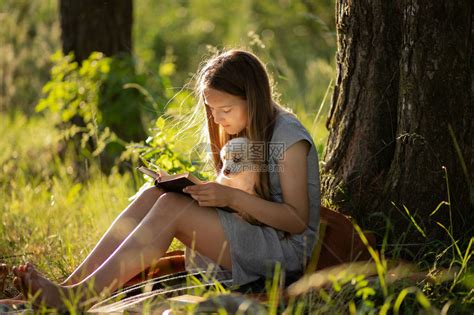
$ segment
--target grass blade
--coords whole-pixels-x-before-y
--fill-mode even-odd
[[[428,238],[427,237],[425,233],[421,227],[419,226],[414,218],[410,213],[406,206],[404,204],[403,207],[405,211],[416,228],[421,234],[424,238]]]
[[[435,210],[431,213],[430,214],[429,216],[431,216],[435,214],[441,207],[441,206],[446,205],[450,206],[449,205],[449,203],[445,201],[443,201],[439,203]]]

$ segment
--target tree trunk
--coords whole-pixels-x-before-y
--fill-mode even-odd
[[[351,215],[364,227],[383,233],[387,226],[383,216],[390,217],[394,240],[406,243],[424,243],[432,237],[440,238],[447,235],[434,221],[454,229],[455,237],[465,236],[466,228],[471,227],[474,199],[472,185],[474,168],[473,147],[473,69],[472,65],[473,31],[473,7],[471,1],[352,1],[337,0],[336,11],[338,49],[337,54],[337,78],[327,127],[330,132],[326,149],[322,174],[322,194],[344,212]],[[417,229],[405,211],[404,205],[426,235]],[[443,205],[434,215],[430,215],[442,201],[450,202],[450,207]],[[445,168],[449,179],[449,197],[445,175]]]
[[[60,0],[61,36],[64,53],[74,52],[75,60],[80,63],[89,57],[92,52],[96,51],[101,52],[110,57],[120,57],[114,59],[111,64],[111,68],[107,78],[102,84],[100,92],[98,106],[102,114],[103,119],[101,123],[104,127],[109,127],[121,139],[127,141],[140,141],[147,137],[142,125],[140,106],[142,102],[142,95],[136,90],[131,89],[123,90],[123,83],[135,82],[136,78],[133,60],[131,59],[132,41],[133,4],[131,0]],[[116,158],[120,156],[124,148],[116,142],[108,143],[104,151],[99,156],[101,168],[108,173],[117,162]],[[85,126],[83,118],[77,115],[71,119],[74,125]],[[91,138],[88,144],[90,151],[95,150],[95,145]],[[81,134],[77,134],[75,142],[79,145]],[[83,148],[77,147],[79,153]]]
[[[60,6],[63,52],[66,54],[72,51],[75,53],[76,60],[80,62],[85,59],[94,51],[98,51],[103,52],[106,56],[118,55],[122,53],[129,54],[132,50],[132,43],[131,34],[133,14],[132,0],[60,0]]]

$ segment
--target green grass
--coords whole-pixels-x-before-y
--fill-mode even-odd
[[[2,149],[0,153],[0,210],[2,223],[0,227],[0,261],[12,265],[30,261],[54,281],[62,281],[85,257],[118,213],[128,205],[130,196],[134,194],[142,182],[136,183],[134,177],[127,173],[122,175],[114,171],[108,176],[101,173],[96,162],[87,163],[66,147],[59,132],[53,127],[55,119],[51,116],[35,116],[28,119],[22,114],[0,114],[0,132],[2,136]],[[373,262],[371,269],[366,266],[352,265],[343,268],[321,271],[314,275],[314,279],[324,278],[324,285],[315,280],[299,286],[299,293],[291,299],[287,310],[289,314],[315,313],[402,314],[418,313],[435,314],[446,308],[455,313],[469,312],[473,309],[474,289],[472,258],[472,240],[467,244],[460,244],[454,239],[451,244],[443,244],[429,256],[436,257],[435,262],[421,261],[416,264],[396,265],[381,252],[372,249]],[[273,297],[266,306],[272,315],[284,310],[281,303],[275,299],[277,279],[269,279],[268,294]],[[306,127],[315,126],[322,128],[322,122],[313,123],[314,117],[302,119]],[[15,291],[10,285],[1,297],[14,296]],[[314,138],[318,147],[322,147],[324,139]],[[216,293],[203,291],[198,293],[209,297]],[[179,241],[174,241],[173,248],[183,248]],[[299,117],[311,117],[307,115],[297,112]]]
[[[1,215],[0,236],[0,261],[15,265],[30,260],[55,280],[60,280],[69,274],[82,260],[105,231],[115,217],[129,202],[128,198],[136,192],[137,186],[130,174],[122,175],[114,171],[109,177],[101,174],[96,163],[88,165],[74,157],[71,150],[65,149],[59,133],[52,125],[51,118],[38,116],[27,119],[22,113],[10,116],[0,114],[0,132],[2,136],[2,148],[0,155],[0,211]],[[88,179],[84,181],[79,178],[78,173],[86,173]],[[63,154],[63,160],[58,156]]]
[[[4,68],[0,104],[0,261],[13,266],[29,260],[54,281],[61,281],[83,260],[120,211],[125,208],[144,180],[130,173],[120,174],[114,169],[109,176],[101,174],[97,160],[78,156],[55,127],[57,118],[50,114],[36,115],[33,109],[40,96],[41,87],[46,83],[51,63],[49,56],[61,46],[57,1],[0,0],[2,26],[0,36],[6,44],[0,47],[0,64],[9,65]],[[193,2],[190,8],[184,8],[181,3],[141,0],[136,3],[134,37],[138,71],[147,77],[158,104],[145,109],[153,120],[161,102],[166,103],[189,78],[207,48],[202,44],[205,37],[207,44],[251,47],[262,57],[273,77],[282,103],[292,108],[313,137],[321,161],[327,134],[324,124],[329,107],[335,73],[334,59],[335,36],[331,29],[325,32],[328,45],[318,44],[322,32],[291,33],[309,16],[298,1],[263,1],[254,3],[263,11],[259,18],[251,14],[249,2],[229,2],[229,6],[211,7],[213,3]],[[440,314],[474,314],[474,268],[472,262],[474,237],[466,243],[453,239],[450,243],[432,242],[438,245],[426,250],[425,258],[413,264],[398,267],[384,254],[385,242],[380,251],[372,250],[373,263],[369,274],[367,266],[353,265],[319,272],[313,275],[314,282],[303,283],[298,294],[291,299],[286,314],[314,313],[319,314]],[[281,304],[275,299],[277,279],[269,279],[268,293],[272,297],[266,307],[272,314],[283,311]],[[310,17],[332,22],[334,4],[330,1],[321,1],[317,14]],[[162,77],[159,73],[162,64],[172,68],[172,83],[160,90]],[[408,216],[407,227],[425,233],[408,208],[403,208]],[[193,138],[189,137],[180,141],[182,153],[194,144]],[[0,293],[0,299],[16,293],[10,282],[7,290]],[[198,26],[216,25],[211,34]],[[393,243],[392,253],[400,252],[403,247]],[[453,226],[439,226],[452,236]],[[182,244],[174,241],[171,249],[182,248]],[[226,14],[227,10],[239,10],[242,14]],[[195,292],[204,295],[213,295],[210,291]],[[181,105],[180,97],[173,105]],[[284,11],[277,11],[283,3]],[[177,63],[164,62],[167,58]],[[225,291],[217,285],[216,291]],[[229,27],[238,24],[237,30]],[[326,14],[332,18],[322,19]]]

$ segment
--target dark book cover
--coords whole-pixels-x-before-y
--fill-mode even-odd
[[[173,192],[185,194],[189,195],[189,193],[183,192],[183,189],[188,186],[203,183],[197,178],[189,173],[179,174],[175,175],[161,176],[153,170],[147,168],[143,167],[137,168],[137,169],[147,175],[155,179],[154,184],[157,187],[165,190],[169,192]],[[216,207],[225,211],[232,212],[236,211],[228,207]]]
[[[167,191],[173,192],[184,193],[182,190],[186,187],[191,185],[195,185],[197,183],[195,183],[188,178],[186,177],[179,177],[181,178],[177,178],[170,180],[164,180],[160,181],[157,179],[155,179],[154,184],[155,186],[163,189]]]
[[[190,195],[187,193],[183,192],[183,189],[188,186],[197,184],[192,181],[186,177],[179,177],[181,178],[177,178],[167,181],[158,182],[158,180],[154,181],[155,186],[163,189],[167,191],[181,193]],[[236,211],[232,209],[227,207],[216,207],[229,212],[234,212]]]

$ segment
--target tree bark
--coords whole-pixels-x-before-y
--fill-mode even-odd
[[[110,128],[117,136],[126,141],[140,141],[147,137],[142,125],[140,104],[142,97],[138,91],[131,89],[127,90],[123,89],[124,80],[136,80],[133,60],[131,59],[132,45],[133,0],[60,0],[61,40],[64,55],[73,52],[76,60],[80,63],[89,57],[92,52],[96,51],[101,52],[110,57],[120,57],[114,59],[107,77],[102,84],[100,92],[98,105],[103,117],[102,124]],[[124,148],[112,141],[100,155],[101,168],[108,173],[116,163],[116,159]],[[81,126],[85,125],[82,117],[77,115],[72,119],[72,123]],[[91,151],[95,149],[95,145],[91,139],[88,144]],[[75,142],[80,143],[80,133]],[[81,152],[82,148],[77,147],[78,152]]]
[[[132,0],[60,0],[61,27],[62,31],[61,37],[63,46],[63,53],[75,52],[76,60],[80,62],[85,59],[94,51],[99,51],[108,56],[117,55],[124,53],[129,55],[132,50],[132,40],[131,33],[133,18],[133,11]]]
[[[470,222],[474,201],[472,185],[474,167],[472,134],[474,118],[472,109],[473,89],[472,49],[473,45],[473,9],[471,1],[424,1],[420,0],[400,1],[352,1],[338,0],[336,5],[337,41],[337,78],[327,127],[330,132],[326,149],[322,174],[322,194],[345,213],[350,214],[365,227],[383,233],[387,226],[381,215],[390,217],[393,235],[396,240],[403,239],[405,243],[424,243],[432,237],[440,238],[447,235],[435,221],[449,227],[451,223],[456,236],[462,236]],[[413,224],[405,211],[404,205],[424,232],[425,237]],[[429,216],[442,201],[450,202],[450,207],[442,206],[435,215]],[[449,183],[449,197],[447,189],[444,168],[447,172]]]

